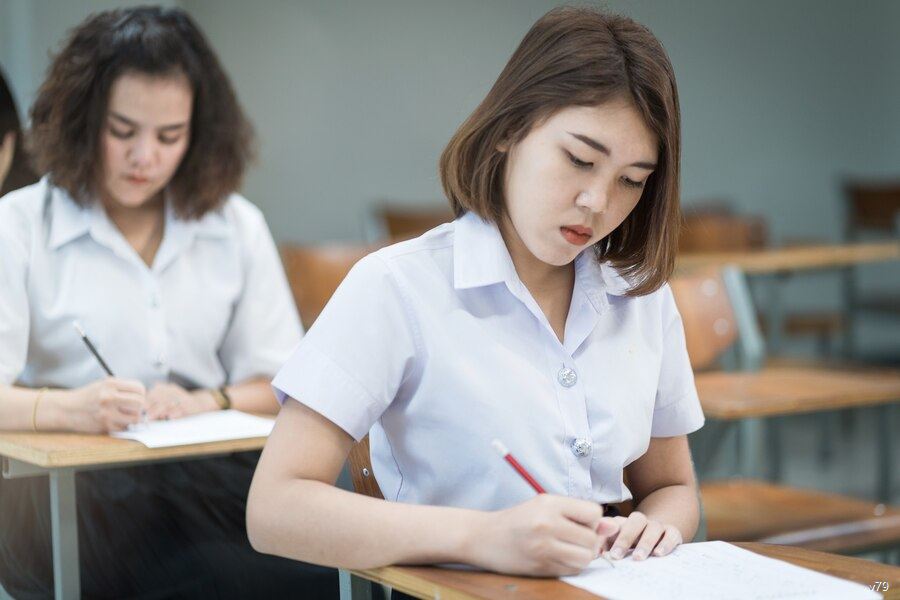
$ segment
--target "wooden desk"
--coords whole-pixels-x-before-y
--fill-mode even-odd
[[[882,262],[900,259],[900,241],[799,246],[795,247],[763,249],[737,252],[688,253],[679,255],[676,260],[676,269],[686,271],[698,268],[733,265],[748,274],[769,274],[808,270],[847,267],[860,264]]]
[[[463,600],[485,599],[534,600],[550,598],[562,600],[596,600],[597,596],[556,579],[542,579],[506,576],[491,573],[462,571],[429,567],[386,567],[351,572],[354,576],[367,580],[382,583],[420,599]],[[900,599],[900,568],[865,560],[790,547],[753,543],[737,543],[739,547],[800,566],[862,584],[868,587],[880,581],[889,583],[889,590],[883,596],[889,599]]]
[[[266,438],[255,438],[153,449],[146,447],[139,442],[106,436],[63,433],[40,433],[0,432],[0,452],[3,478],[12,478],[49,475],[55,597],[60,598],[79,598],[80,592],[75,474],[79,471],[209,457],[237,452],[262,449]]]

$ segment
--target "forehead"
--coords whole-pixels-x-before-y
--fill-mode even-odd
[[[193,94],[189,81],[183,73],[177,73],[160,76],[129,72],[118,77],[111,87],[108,106],[109,110],[136,122],[150,125],[180,123],[190,120],[193,98]]]
[[[546,135],[556,137],[574,139],[570,134],[576,134],[589,137],[601,143],[609,149],[613,160],[629,163],[639,161],[656,162],[658,151],[658,137],[647,125],[642,115],[631,102],[624,100],[614,100],[597,106],[578,106],[561,109],[549,117],[535,129],[540,129]]]

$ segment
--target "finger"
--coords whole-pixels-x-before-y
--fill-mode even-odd
[[[591,550],[595,555],[599,551],[602,539],[595,530],[574,521],[567,519],[562,519],[557,530],[555,532],[557,539],[578,546]]]
[[[622,525],[627,521],[626,517],[616,516],[618,517],[604,517],[598,528],[598,534],[603,538],[601,544],[601,550],[608,550],[610,549],[620,533]]]
[[[146,395],[147,391],[145,386],[138,380],[114,378],[110,381],[115,385],[116,389],[122,392],[130,392],[142,395]]]
[[[610,550],[611,556],[615,559],[619,559],[623,558],[644,530],[647,524],[647,519],[641,512],[632,512],[630,516],[622,524],[618,535]]]
[[[594,502],[572,498],[559,498],[561,511],[564,516],[571,520],[584,525],[595,531],[603,518],[603,506]]]
[[[148,404],[144,396],[128,392],[120,392],[114,397],[113,402],[116,409],[125,412],[134,413],[138,414],[142,411],[148,409]]]
[[[664,535],[657,545],[652,554],[656,556],[663,556],[672,552],[677,546],[681,544],[683,540],[680,532],[675,526],[667,526],[664,531]]]
[[[656,521],[650,521],[647,525],[641,535],[632,553],[632,559],[640,561],[648,557],[662,537],[665,531],[664,525]]]
[[[569,574],[576,574],[580,572],[589,565],[596,555],[590,549],[560,541],[556,541],[551,545],[550,561],[562,567],[567,570]]]

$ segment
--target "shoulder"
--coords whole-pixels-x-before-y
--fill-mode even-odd
[[[390,245],[378,250],[371,255],[373,260],[379,260],[387,270],[400,274],[431,270],[442,272],[448,268],[452,268],[452,262],[454,235],[454,223],[445,223],[415,238]]]
[[[248,230],[252,230],[267,229],[266,221],[264,215],[260,209],[243,196],[234,192],[227,199],[219,210],[221,214],[228,223],[241,229]]]

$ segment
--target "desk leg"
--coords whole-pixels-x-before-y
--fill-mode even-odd
[[[372,582],[352,574],[348,570],[339,569],[340,600],[372,600]]]
[[[892,484],[892,468],[894,449],[892,426],[892,405],[886,404],[877,407],[876,412],[878,423],[878,433],[877,478],[876,493],[879,501],[887,504],[891,502]]]
[[[766,439],[764,423],[761,418],[748,418],[740,421],[738,425],[740,434],[739,453],[739,464],[740,472],[743,477],[754,478],[761,477]]]
[[[55,597],[61,599],[80,597],[80,584],[75,477],[74,469],[56,469],[49,472],[50,488],[50,499],[52,534],[52,545]]]

